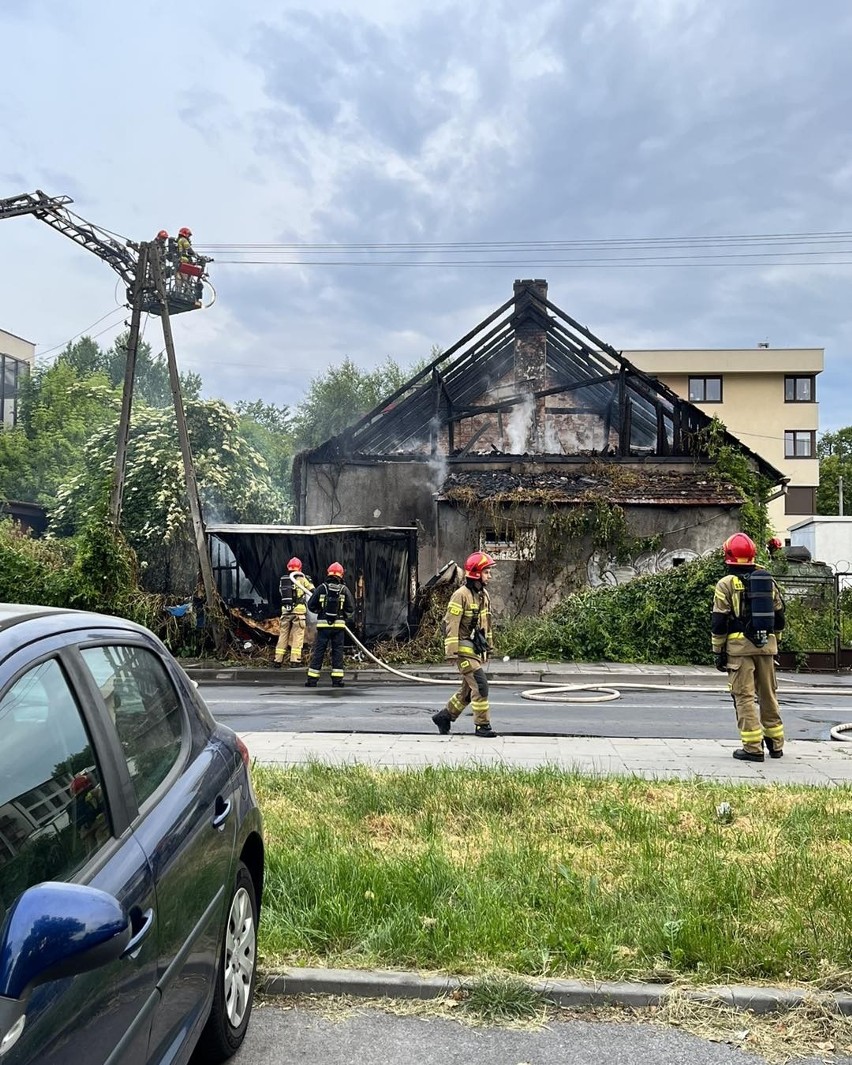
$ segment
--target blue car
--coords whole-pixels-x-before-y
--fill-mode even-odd
[[[159,640],[146,629],[121,619],[70,610],[0,604],[0,1065],[179,1065],[193,1059],[204,1064],[228,1059],[242,1044],[251,1013],[257,961],[257,931],[264,872],[263,825],[250,782],[248,750],[231,730],[216,723],[192,683]]]

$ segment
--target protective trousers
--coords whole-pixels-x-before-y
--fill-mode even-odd
[[[304,613],[287,613],[280,616],[279,638],[276,645],[275,656],[275,662],[283,662],[286,653],[289,648],[290,664],[300,664],[306,631],[306,617]]]
[[[744,750],[754,753],[762,753],[764,736],[770,741],[775,750],[782,750],[784,742],[784,730],[776,694],[777,684],[773,657],[769,655],[745,655],[728,657],[729,686],[736,710],[737,724]]]
[[[478,659],[471,657],[464,657],[457,660],[457,666],[462,678],[461,687],[448,701],[445,708],[452,720],[456,720],[462,713],[467,705],[471,706],[475,725],[485,725],[489,723],[490,709],[488,695],[488,681],[481,663]]]
[[[307,672],[308,679],[317,680],[320,676],[327,646],[331,646],[331,680],[342,680],[344,676],[344,639],[345,629],[341,627],[318,626],[310,662]]]

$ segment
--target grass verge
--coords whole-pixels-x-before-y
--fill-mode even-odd
[[[849,987],[852,950],[852,788],[819,789],[589,777],[549,768],[530,770],[425,768],[419,772],[316,765],[283,770],[255,766],[254,779],[266,819],[267,871],[260,949],[266,964],[312,964],[611,979],[808,983],[823,989]],[[729,802],[731,815],[720,819],[715,807]]]

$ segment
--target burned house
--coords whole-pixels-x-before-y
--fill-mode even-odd
[[[569,590],[678,564],[715,548],[738,526],[743,494],[717,467],[712,457],[720,445],[744,456],[768,489],[783,487],[783,475],[692,405],[643,372],[549,301],[545,280],[515,281],[513,297],[356,424],[314,449],[298,455],[293,467],[299,521],[305,524],[413,525],[418,529],[419,573],[426,574],[481,547],[501,560],[491,584],[497,609],[510,613],[537,613]]]

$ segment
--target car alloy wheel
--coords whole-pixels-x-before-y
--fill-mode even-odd
[[[253,904],[246,887],[239,886],[233,897],[225,937],[224,980],[225,1003],[228,1021],[233,1028],[239,1028],[250,1006],[256,958],[256,929]]]

